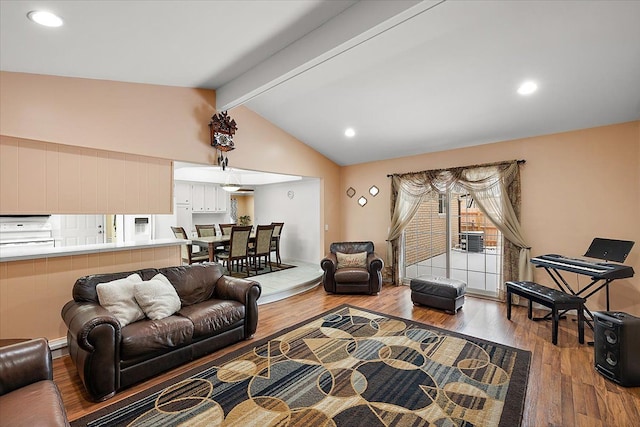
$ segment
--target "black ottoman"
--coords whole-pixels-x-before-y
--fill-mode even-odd
[[[410,284],[411,294],[411,299],[414,304],[419,304],[431,307],[445,310],[447,313],[454,314],[461,308],[464,302],[464,296],[466,292],[466,283],[460,280],[433,276],[421,276],[411,280]]]

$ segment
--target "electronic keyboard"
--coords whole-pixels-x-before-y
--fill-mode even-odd
[[[595,279],[622,279],[634,276],[634,271],[632,267],[620,264],[601,262],[593,262],[586,260],[567,257],[556,254],[548,254],[531,258],[530,262],[536,266],[541,267],[572,272],[589,276]]]

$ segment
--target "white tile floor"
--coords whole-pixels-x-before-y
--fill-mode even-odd
[[[502,259],[499,248],[485,248],[484,252],[469,252],[458,249],[453,249],[450,253],[451,278],[462,280],[467,283],[467,291],[471,293],[475,291],[481,294],[490,295],[495,295],[497,292],[497,286],[500,280]],[[406,267],[405,273],[405,277],[409,279],[425,275],[442,276],[446,276],[446,258],[445,253],[437,256]]]
[[[260,283],[262,288],[262,294],[257,303],[260,305],[280,300],[296,294],[301,293],[320,285],[322,280],[322,270],[319,263],[315,264],[300,261],[282,260],[286,264],[294,265],[297,267],[250,278]]]

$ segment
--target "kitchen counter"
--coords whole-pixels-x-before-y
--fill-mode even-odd
[[[188,243],[190,241],[174,239],[155,239],[157,240],[139,241],[133,241],[121,243],[110,243],[70,246],[58,247],[0,247],[0,262],[5,262],[21,260],[26,260],[87,254],[149,248],[167,246],[176,246]]]

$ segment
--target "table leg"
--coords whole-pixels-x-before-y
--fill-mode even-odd
[[[213,242],[209,242],[208,245],[209,258],[209,262],[215,262],[215,246]]]

